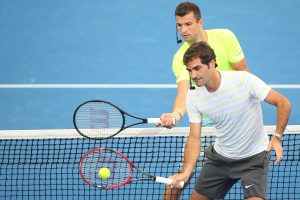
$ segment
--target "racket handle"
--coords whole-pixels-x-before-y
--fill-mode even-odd
[[[155,124],[156,123],[160,123],[161,122],[160,118],[147,118],[147,123],[151,123]],[[176,122],[176,120],[174,117],[173,119],[173,123],[175,126]]]
[[[154,181],[161,183],[167,184],[171,184],[174,180],[173,180],[169,178],[160,177],[156,177],[156,180]],[[183,181],[179,182],[179,183],[182,189],[184,185],[184,181]]]

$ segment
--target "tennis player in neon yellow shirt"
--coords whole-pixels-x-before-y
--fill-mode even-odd
[[[238,41],[233,32],[227,29],[220,29],[204,30],[203,25],[204,21],[201,17],[201,13],[199,7],[193,3],[189,2],[184,2],[177,5],[175,13],[176,21],[176,25],[178,32],[185,41],[174,56],[172,65],[174,74],[176,78],[177,88],[177,95],[173,107],[172,113],[162,113],[161,118],[162,124],[157,124],[168,128],[172,128],[178,124],[179,120],[181,120],[186,112],[186,96],[190,86],[189,82],[190,78],[186,67],[183,63],[183,56],[185,52],[193,43],[201,41],[207,42],[214,49],[216,56],[216,61],[218,66],[218,70],[224,71],[235,70],[240,70],[249,71],[247,65],[244,54]],[[176,124],[173,124],[174,117],[176,120]]]

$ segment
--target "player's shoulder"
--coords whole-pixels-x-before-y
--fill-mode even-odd
[[[208,34],[208,38],[210,36],[227,37],[232,37],[236,35],[229,29],[223,29],[219,28],[221,29],[209,29],[204,31]]]
[[[178,57],[182,59],[183,56],[186,51],[190,46],[187,42],[184,42],[178,49],[174,55],[174,57]]]
[[[251,73],[247,71],[242,71],[232,70],[230,71],[219,71],[222,75],[227,76],[246,76],[251,75]]]
[[[230,71],[219,71],[221,74],[222,78],[229,80],[230,79],[238,79],[243,80],[248,77],[251,76],[251,73],[250,73],[246,71],[237,71],[234,70]]]

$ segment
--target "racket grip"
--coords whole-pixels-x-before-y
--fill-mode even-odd
[[[147,123],[153,123],[153,124],[161,122],[160,118],[147,118]],[[173,123],[175,126],[176,122],[176,120],[174,117],[173,119]]]
[[[153,124],[161,122],[160,119],[161,118],[147,118],[147,122],[149,123],[153,123]]]
[[[160,177],[156,177],[156,180],[154,181],[161,183],[167,184],[167,185],[172,183],[174,181],[172,179],[168,178]],[[182,189],[184,185],[184,181],[183,181],[179,182],[179,183]]]

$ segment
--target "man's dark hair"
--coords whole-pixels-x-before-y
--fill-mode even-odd
[[[184,64],[186,65],[193,60],[197,58],[199,58],[200,59],[202,64],[209,65],[209,64],[212,60],[216,61],[216,56],[213,49],[205,42],[201,41],[203,42],[198,42],[191,45],[187,50],[184,55],[183,60]],[[216,65],[217,67],[217,64]]]
[[[201,13],[199,7],[195,4],[191,2],[183,2],[179,4],[176,8],[175,12],[175,16],[179,16],[182,17],[190,13],[191,12],[193,12],[195,17],[197,21],[201,19]]]

